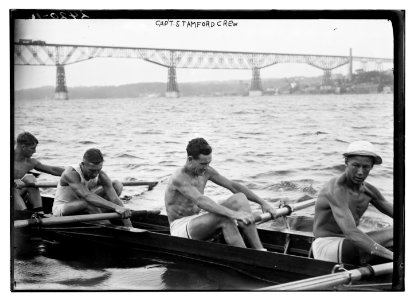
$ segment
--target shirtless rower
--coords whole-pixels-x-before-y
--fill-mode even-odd
[[[212,149],[204,138],[196,138],[189,142],[187,148],[187,159],[185,165],[177,170],[170,178],[165,194],[165,203],[170,225],[171,235],[198,240],[206,240],[214,236],[217,232],[221,231],[227,244],[240,247],[247,247],[237,227],[237,222],[244,233],[251,248],[265,250],[259,238],[250,206],[248,200],[258,203],[264,212],[269,212],[276,218],[276,209],[244,186],[228,179],[221,175],[210,166],[212,159]],[[208,180],[230,190],[234,195],[223,201],[217,203],[210,198],[204,195],[204,190]]]
[[[342,263],[362,264],[371,262],[375,258],[381,257],[392,260],[393,252],[386,248],[393,246],[393,226],[383,229],[364,233],[357,227],[362,216],[368,208],[370,203],[381,212],[393,218],[393,204],[385,200],[379,190],[365,180],[369,174],[374,164],[378,165],[382,163],[382,158],[376,154],[372,144],[365,141],[357,141],[349,144],[347,151],[344,153],[346,169],[340,176],[333,178],[323,187],[318,196],[315,207],[314,227],[313,231],[316,239],[312,246],[314,257],[318,259]]]
[[[31,210],[39,213],[43,213],[42,202],[39,189],[33,186],[36,183],[36,179],[33,174],[27,174],[31,170],[35,170],[57,176],[60,176],[65,168],[54,166],[45,165],[31,156],[36,152],[38,141],[35,136],[28,132],[24,132],[17,135],[16,146],[14,152],[14,186],[13,190],[14,200],[14,210],[27,210],[29,205]]]
[[[80,164],[67,167],[59,180],[52,210],[54,216],[62,216],[86,213],[98,213],[114,211],[121,215],[125,226],[132,227],[131,221],[128,219],[131,215],[131,211],[123,206],[122,202],[119,198],[122,192],[123,186],[121,182],[116,180],[112,181],[109,177],[102,169],[104,159],[100,149],[91,148],[86,151]]]

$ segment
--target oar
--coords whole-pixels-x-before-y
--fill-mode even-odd
[[[150,182],[144,181],[125,181],[121,183],[124,186],[148,186],[148,190],[152,190],[158,183],[157,181],[148,181]],[[26,185],[29,186],[40,188],[56,188],[58,184],[57,182],[46,182],[42,183],[37,183],[33,185]]]
[[[259,289],[262,290],[322,290],[332,288],[341,284],[348,284],[366,277],[377,276],[388,274],[391,274],[393,271],[393,263],[392,262],[371,266],[363,267],[347,271],[320,276],[315,277],[307,279],[296,281],[284,284],[276,285]]]
[[[65,224],[71,223],[93,221],[119,219],[121,218],[119,214],[115,212],[110,213],[91,214],[81,215],[61,216],[46,218],[39,218],[23,220],[18,220],[14,221],[14,228],[19,228],[26,227],[34,225],[39,226],[45,226]],[[131,217],[132,218],[145,215],[156,215],[160,214],[160,210],[140,210],[138,211],[131,211],[132,214]]]
[[[315,204],[316,200],[315,198],[309,200],[298,203],[287,205],[281,208],[276,210],[276,217],[285,216],[289,215],[293,212],[313,205]],[[272,219],[272,215],[271,214],[267,212],[257,216],[255,216],[255,221],[258,222],[264,222],[268,221]]]

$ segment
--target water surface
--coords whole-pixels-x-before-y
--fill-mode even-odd
[[[367,181],[378,187],[388,201],[393,202],[393,95],[365,95],[284,95],[257,97],[192,97],[175,99],[157,98],[122,99],[91,99],[60,101],[47,100],[17,101],[15,105],[15,136],[24,130],[32,133],[40,140],[35,157],[45,164],[66,166],[79,163],[85,150],[92,147],[100,148],[104,154],[104,169],[112,179],[128,180],[160,181],[159,185],[151,192],[142,187],[126,187],[122,196],[133,197],[124,203],[132,209],[160,209],[165,214],[163,196],[167,180],[172,172],[185,163],[186,155],[185,149],[189,140],[196,137],[203,137],[213,146],[213,160],[211,165],[223,175],[246,185],[256,193],[276,205],[282,200],[288,201],[297,199],[305,194],[315,196],[327,180],[344,170],[344,160],[342,154],[350,141],[367,140],[375,145],[383,159],[383,164],[374,167]],[[185,263],[165,262],[157,258],[148,257],[126,266],[117,261],[110,266],[100,265],[92,267],[89,260],[77,258],[73,264],[67,264],[67,258],[49,256],[46,247],[39,241],[32,254],[15,260],[16,280],[16,289],[147,289],[152,290],[175,289],[236,289],[248,286],[246,278],[229,275],[224,271],[215,269],[209,273],[201,268],[189,268]],[[362,230],[368,230],[387,226],[393,222],[370,207],[362,222]],[[208,184],[205,193],[216,200],[228,197],[230,192],[213,184]],[[313,215],[313,208],[295,213],[308,224]],[[172,272],[177,280],[167,285],[163,279],[166,272]],[[42,174],[38,181],[57,181],[53,176]],[[281,222],[272,222],[262,226],[280,228]],[[44,193],[53,194],[54,189],[46,189]],[[230,282],[224,283],[219,278],[228,278]]]

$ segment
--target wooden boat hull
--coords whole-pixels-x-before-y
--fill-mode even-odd
[[[138,222],[132,221],[139,231],[132,231],[122,227],[114,225],[73,224],[72,226],[62,226],[46,227],[40,230],[44,237],[59,240],[77,240],[82,243],[86,241],[90,242],[131,249],[143,250],[191,259],[219,265],[226,266],[257,278],[277,283],[287,282],[330,273],[335,264],[304,257],[274,252],[266,252],[229,246],[221,243],[191,240],[172,236],[157,224],[158,232],[148,230],[142,231],[138,229],[146,229],[150,223],[146,223],[147,226],[140,226],[145,222],[151,222],[143,219]],[[156,222],[163,221],[163,216],[159,216]]]
[[[170,236],[168,218],[163,215],[143,215],[132,220],[134,228],[131,229],[116,225],[105,225],[89,223],[83,223],[31,229],[32,234],[41,234],[44,238],[62,241],[69,240],[72,244],[75,240],[83,243],[87,242],[103,244],[108,246],[149,251],[156,253],[185,258],[228,267],[259,279],[274,283],[284,283],[327,274],[331,273],[336,264],[311,258],[309,253],[313,239],[311,234],[302,233],[282,232],[260,229],[258,231],[262,242],[268,252],[229,246],[220,241],[200,241]],[[353,269],[358,266],[344,265],[348,269]],[[49,198],[43,198],[46,203],[54,200]],[[382,281],[390,282],[392,280],[383,278]],[[47,204],[43,206],[48,210]]]

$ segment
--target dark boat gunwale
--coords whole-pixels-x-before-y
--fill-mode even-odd
[[[318,260],[309,257],[310,246],[313,240],[313,234],[288,231],[275,231],[258,228],[258,231],[263,243],[270,251],[266,252],[250,249],[235,247],[220,243],[205,241],[200,241],[170,236],[167,215],[149,215],[139,217],[133,220],[133,226],[144,230],[130,230],[124,227],[115,225],[108,225],[89,223],[83,223],[31,229],[42,235],[58,239],[73,239],[114,246],[128,247],[140,250],[166,254],[228,267],[265,281],[281,283],[328,274],[335,268],[336,263]],[[54,198],[42,197],[45,202],[52,202]],[[345,265],[346,269],[353,269],[359,266]],[[50,211],[47,207],[45,212]]]

